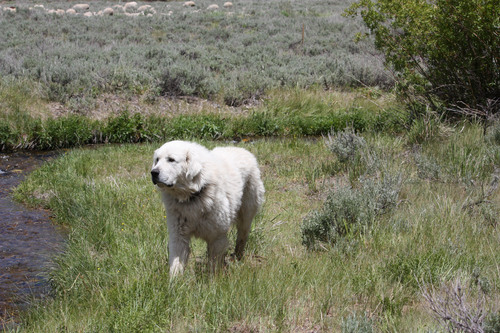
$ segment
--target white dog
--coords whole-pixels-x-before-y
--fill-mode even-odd
[[[231,225],[235,224],[237,228],[237,238],[235,248],[235,254],[238,259],[242,257],[251,227],[252,220],[263,202],[265,192],[256,158],[245,149],[233,147],[219,147],[210,151],[199,144],[183,141],[170,141],[155,151],[151,173],[153,183],[159,187],[167,214],[167,225],[169,232],[169,260],[170,272],[172,276],[182,273],[187,262],[190,250],[190,240],[192,236],[206,240],[209,264],[212,271],[223,264],[228,244],[227,235]]]

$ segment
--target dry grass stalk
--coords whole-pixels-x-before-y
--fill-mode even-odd
[[[426,300],[435,318],[447,332],[484,333],[483,324],[486,316],[488,312],[485,309],[485,294],[480,290],[476,295],[470,288],[464,287],[459,277],[450,284],[443,283],[441,287],[437,291],[432,285],[421,284],[420,288],[423,296]]]

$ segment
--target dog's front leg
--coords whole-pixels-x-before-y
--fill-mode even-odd
[[[170,274],[172,278],[180,274],[182,274],[187,263],[188,258],[190,250],[189,239],[178,235],[173,235],[172,232],[169,236],[169,242],[168,246],[169,250],[169,260]]]

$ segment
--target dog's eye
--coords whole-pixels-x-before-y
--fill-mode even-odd
[[[159,158],[156,158],[155,160],[155,164],[157,164],[159,162]]]
[[[171,157],[170,157],[166,160],[169,162],[175,162],[175,159]]]

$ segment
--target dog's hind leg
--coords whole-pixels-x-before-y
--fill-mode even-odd
[[[254,206],[243,206],[240,210],[236,226],[237,226],[237,235],[235,247],[235,255],[238,260],[241,260],[244,254],[245,248],[251,228],[252,221],[257,212],[258,207]]]
[[[228,246],[228,242],[227,235],[220,235],[217,239],[207,242],[207,252],[209,264],[209,268],[212,273],[219,269],[223,267],[226,251]]]
[[[247,225],[247,224],[243,225],[243,223],[238,227],[237,232],[237,238],[235,246],[235,255],[238,260],[241,260],[244,254],[244,252],[251,226],[251,223]]]
[[[235,247],[235,255],[238,260],[242,259],[250,231],[252,222],[264,200],[264,187],[260,179],[260,175],[257,170],[257,174],[252,174],[247,183],[242,199],[242,205],[238,214],[237,227],[237,237]]]

